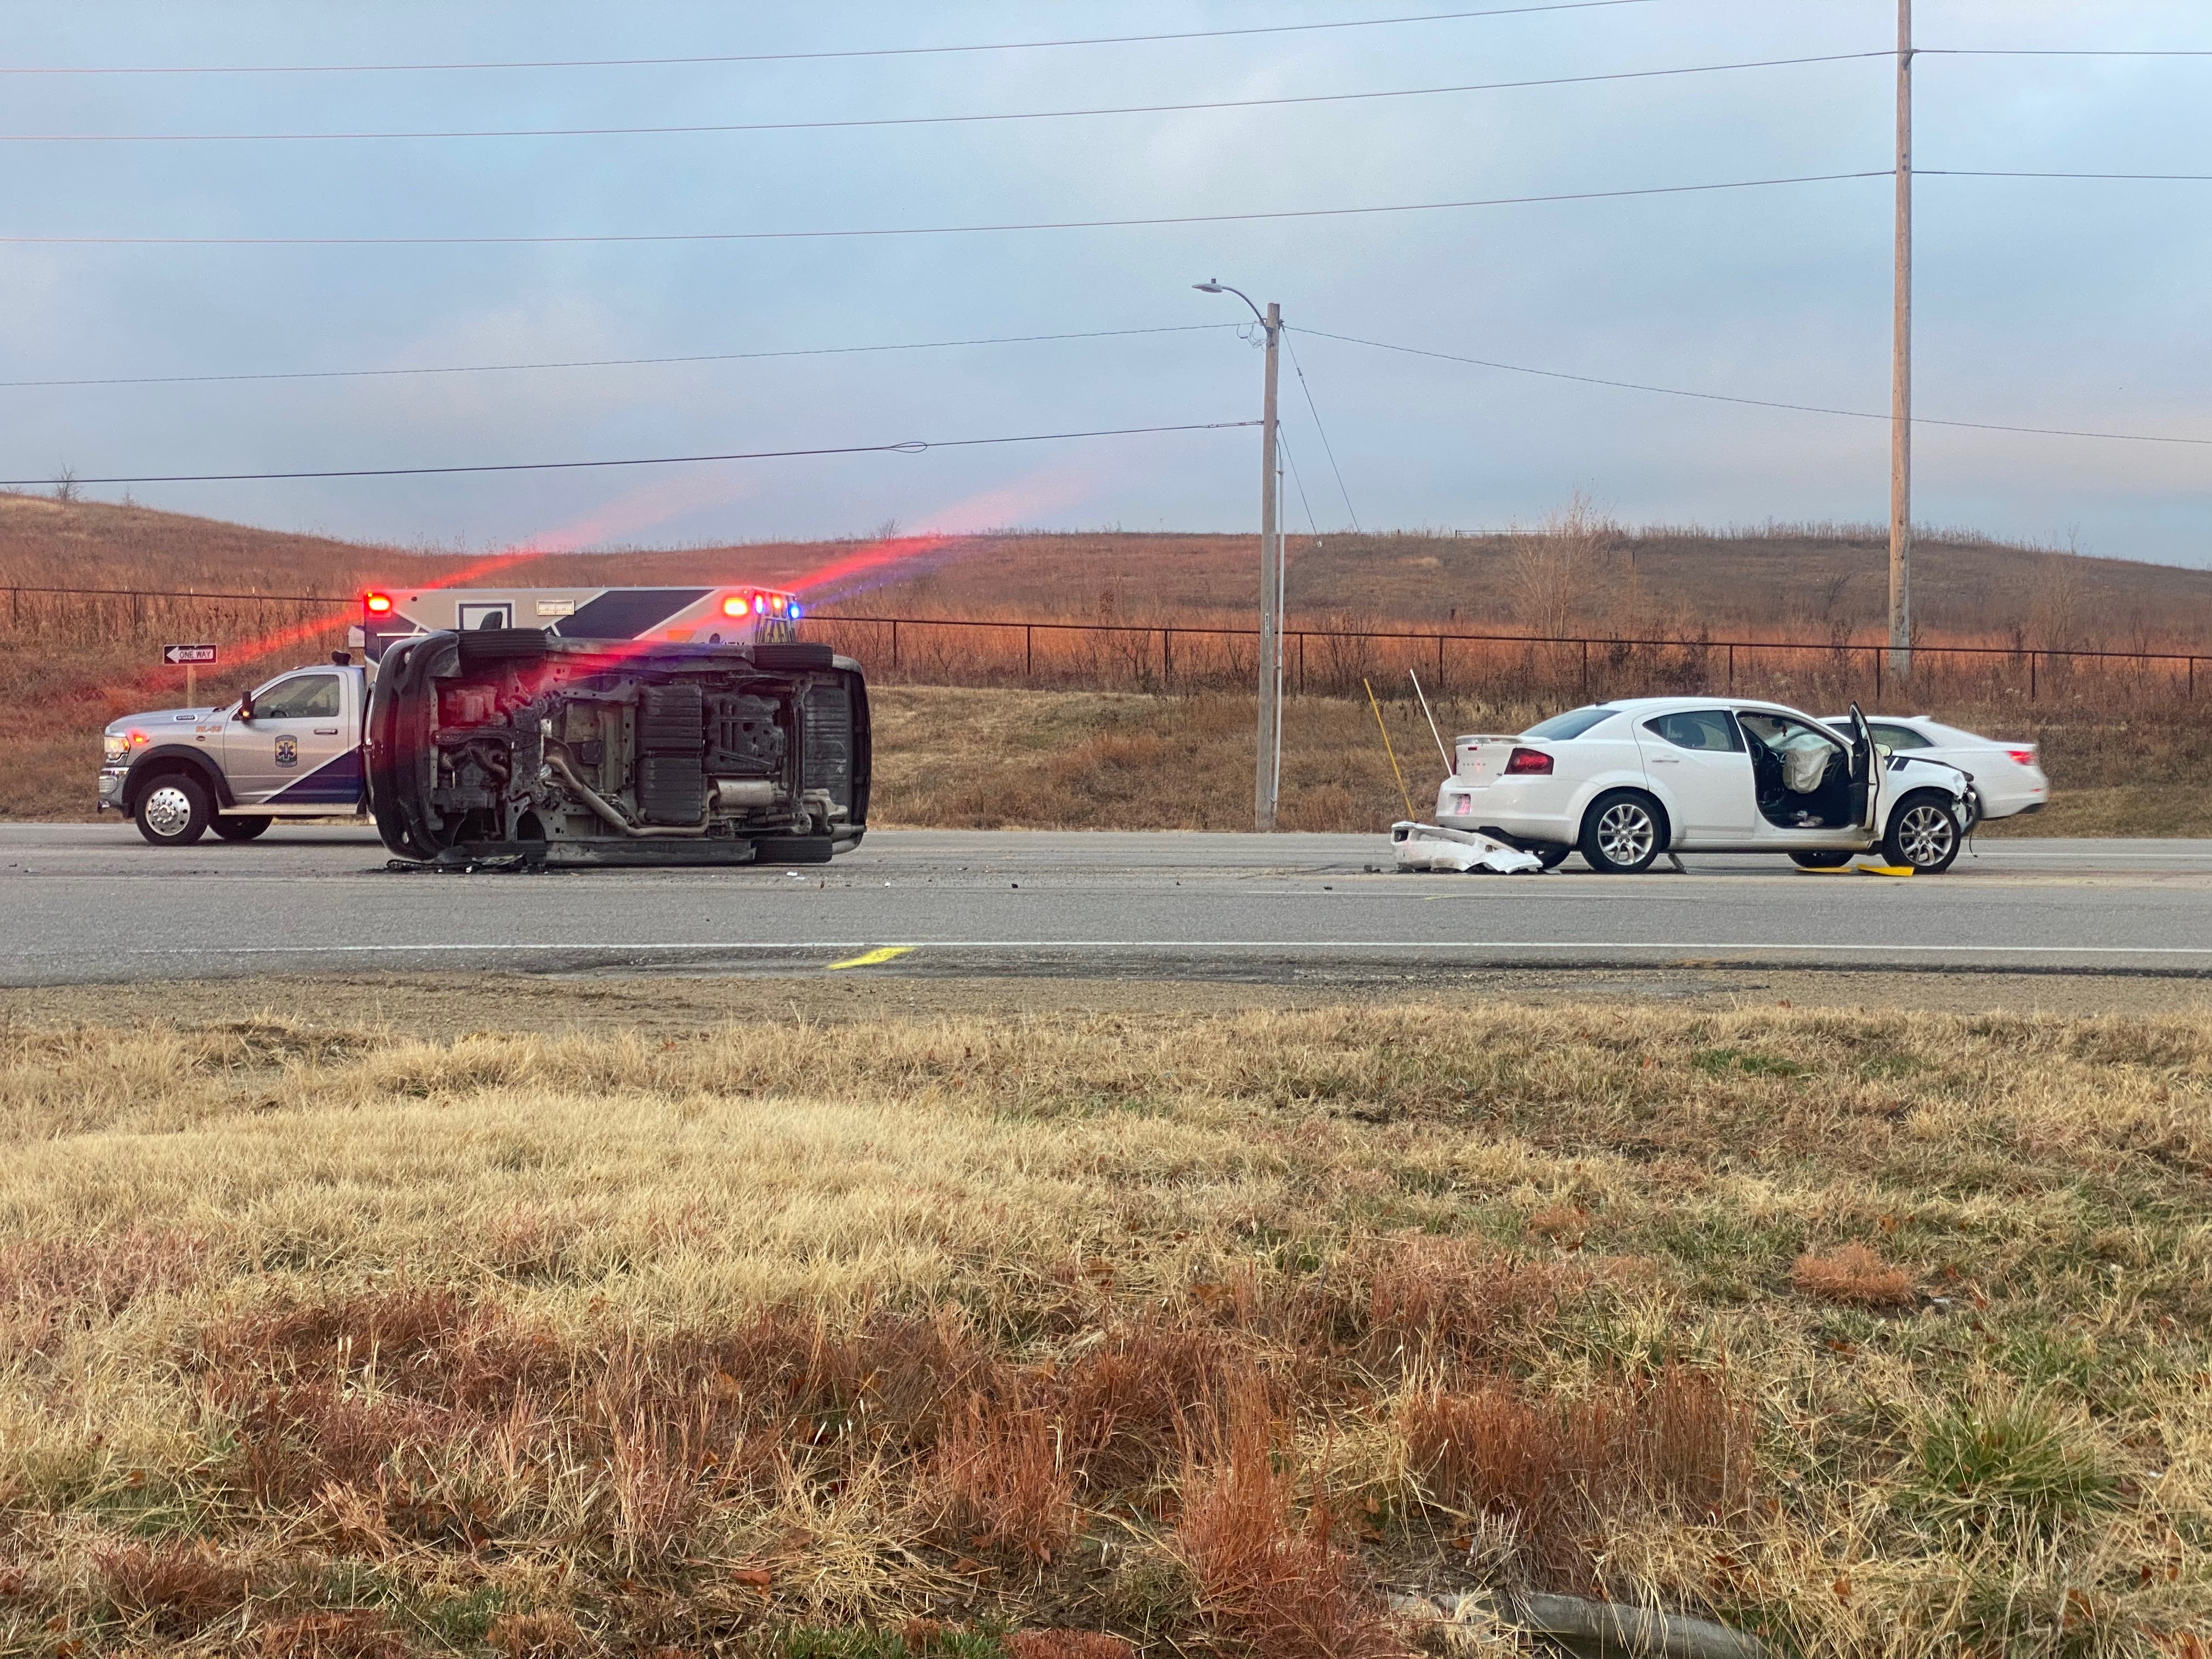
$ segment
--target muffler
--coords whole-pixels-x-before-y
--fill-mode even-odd
[[[772,780],[718,778],[713,781],[717,807],[726,810],[774,807],[778,792]]]

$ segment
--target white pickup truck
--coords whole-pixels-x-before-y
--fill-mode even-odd
[[[361,745],[368,700],[368,673],[348,653],[337,653],[329,665],[298,669],[280,676],[227,708],[162,710],[133,714],[106,727],[99,781],[99,807],[131,815],[145,839],[157,845],[190,845],[210,830],[223,840],[245,841],[261,834],[278,817],[315,817],[366,813]]]

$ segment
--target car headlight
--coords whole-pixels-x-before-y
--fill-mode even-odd
[[[109,765],[120,764],[129,758],[131,745],[128,735],[117,733],[106,733],[103,738],[104,762]]]

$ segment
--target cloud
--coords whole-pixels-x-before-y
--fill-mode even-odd
[[[1395,216],[936,238],[573,247],[91,247],[0,251],[0,379],[688,354],[1213,321],[1228,313],[1188,283],[1215,274],[1315,327],[1620,379],[1856,408],[1887,399],[1888,188],[1875,179],[1732,193]],[[1430,200],[1881,167],[1889,156],[1889,76],[1881,61],[1328,106],[769,135],[283,145],[0,147],[12,224],[30,233],[447,234],[947,224]],[[0,393],[1,476],[550,459],[880,441],[1239,417],[1256,404],[1258,363],[1225,333],[623,370]],[[18,80],[20,131],[595,125],[1037,109],[1443,84],[1881,48],[1887,15],[1753,0],[1681,0],[1680,4],[1323,33],[995,55],[494,75]],[[1031,453],[988,449],[715,467],[630,482],[585,474],[140,489],[155,504],[362,538],[479,546],[838,535],[890,518],[953,538],[996,522],[1247,527],[1256,468],[1239,433]],[[1533,382],[1310,341],[1301,349],[1364,522],[1479,526],[1538,519],[1581,484],[1631,518],[1881,517],[1888,474],[1880,428]],[[1924,411],[2040,424],[2204,430],[2202,187],[1928,179],[1921,185],[1917,331]],[[379,12],[239,0],[214,20],[183,8],[19,7],[9,45],[21,64],[642,56],[1021,37],[1038,12],[1005,0],[736,11],[694,0],[623,12],[565,0]],[[1926,166],[2133,167],[2212,146],[2201,64],[1926,57],[1919,71],[1921,158]],[[1928,441],[1917,482],[1923,518],[2047,539],[2075,520],[2101,550],[2200,561],[2212,556],[2185,511],[2189,460],[2051,440]],[[2142,0],[2121,17],[2068,0],[1951,0],[1922,22],[1925,45],[2212,45],[2202,0]],[[1132,0],[1112,15],[1128,32],[1339,16],[1326,0]],[[1320,442],[1289,380],[1285,418],[1319,510]]]

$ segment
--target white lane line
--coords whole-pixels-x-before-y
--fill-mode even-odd
[[[1316,940],[1006,939],[921,939],[913,944],[939,949],[987,951],[1405,951],[1443,952],[1472,951],[1629,951],[1684,952],[1760,951],[1794,953],[1990,954],[2041,956],[2160,956],[2212,957],[2212,947],[2037,945],[1729,941]],[[867,948],[865,941],[673,941],[480,944],[446,943],[137,947],[127,952],[139,957],[591,951],[617,952],[855,951]]]

